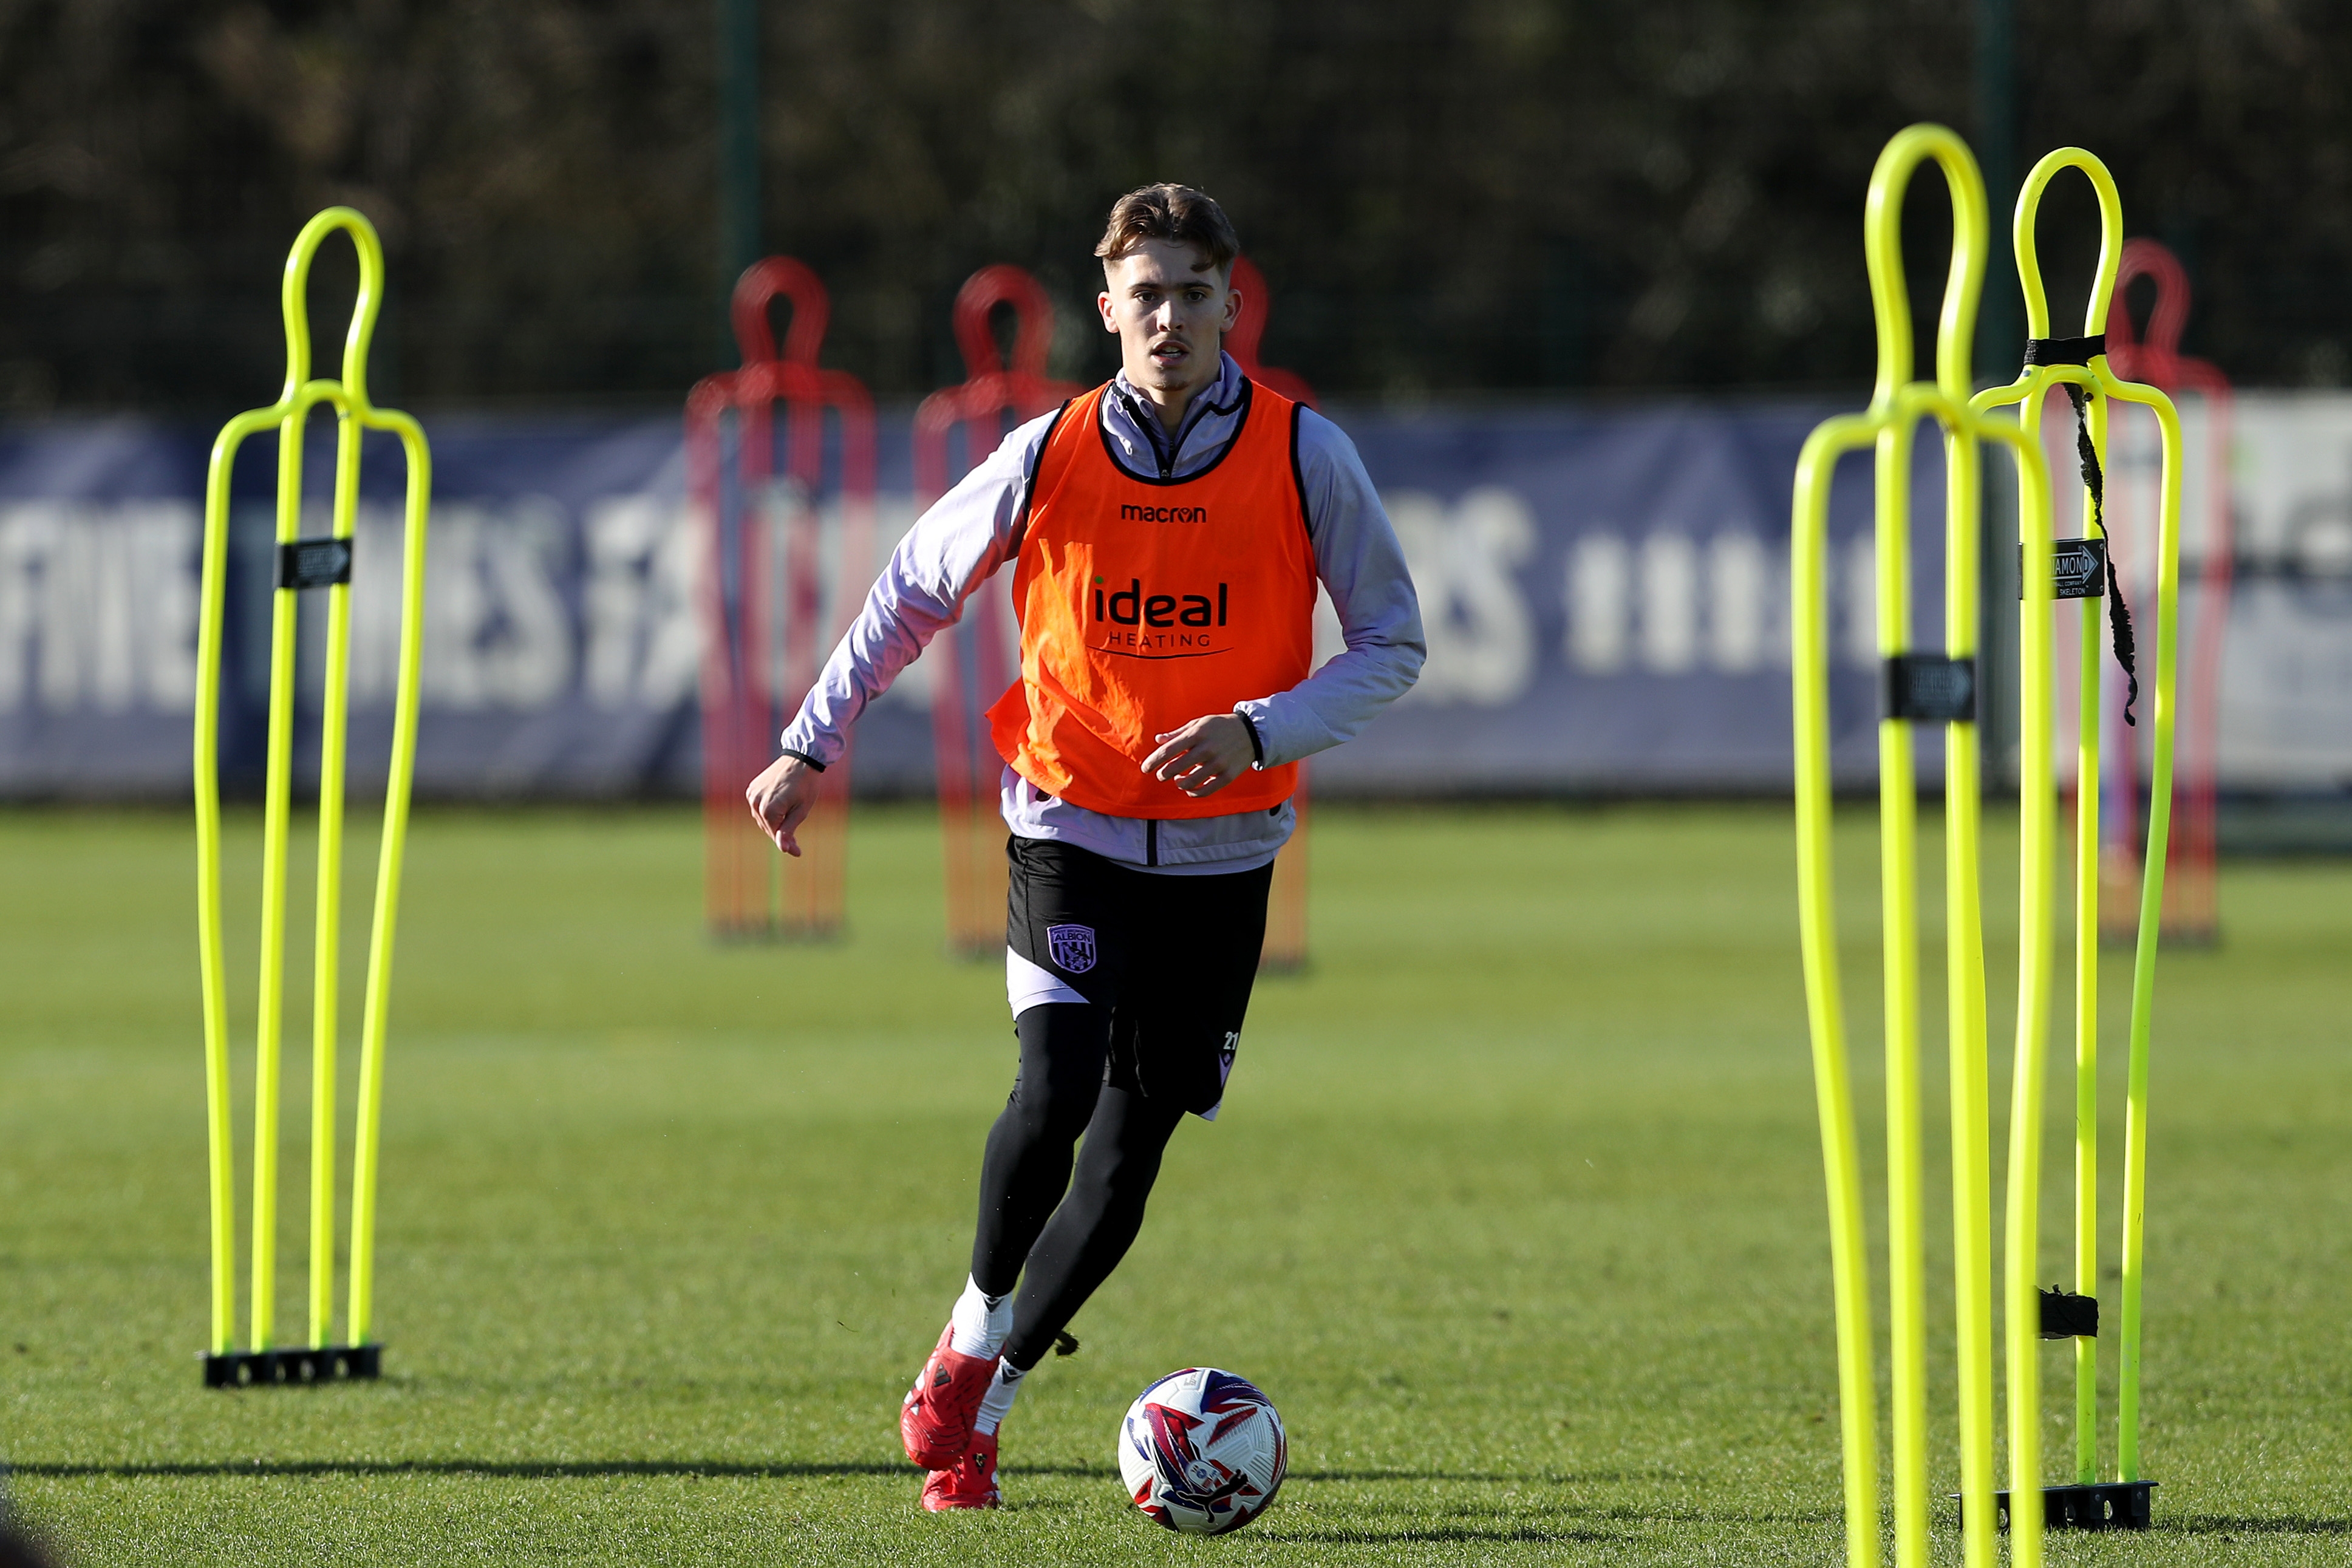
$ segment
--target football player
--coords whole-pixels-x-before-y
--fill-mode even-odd
[[[843,756],[853,722],[982,584],[1009,564],[1020,635],[1020,678],[990,710],[1008,839],[1007,989],[1020,1054],[1011,1094],[983,1145],[978,1222],[968,1281],[900,1413],[905,1451],[929,1472],[921,1501],[930,1510],[996,1506],[999,1427],[1024,1378],[1134,1241],[1168,1140],[1187,1113],[1213,1120],[1225,1096],[1261,952],[1273,860],[1293,829],[1297,763],[1349,739],[1414,682],[1425,652],[1417,601],[1398,542],[1352,443],[1330,421],[1250,380],[1221,344],[1250,303],[1229,286],[1239,243],[1223,209],[1199,190],[1163,183],[1129,193],[1113,206],[1101,243],[1100,321],[1121,342],[1118,375],[1013,432],[909,531],[782,739],[782,754],[746,790],[751,812],[786,854],[814,801],[815,773]],[[1336,610],[1345,649],[1314,668],[1312,623],[1318,584]]]

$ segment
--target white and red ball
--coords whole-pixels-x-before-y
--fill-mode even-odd
[[[1121,1424],[1118,1457],[1126,1489],[1138,1509],[1171,1531],[1206,1534],[1226,1533],[1249,1523],[1273,1503],[1286,1471],[1286,1441],[1279,1415],[1269,1399],[1245,1379],[1218,1369],[1191,1368],[1157,1380],[1134,1401]]]

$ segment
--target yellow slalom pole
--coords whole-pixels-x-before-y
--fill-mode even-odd
[[[209,1354],[226,1354],[234,1339],[236,1247],[233,1137],[222,917],[218,769],[218,736],[230,481],[235,452],[246,438],[276,422],[275,409],[240,415],[223,430],[209,457],[206,487],[206,517],[200,580],[196,702],[193,742],[193,775],[197,843],[199,960],[205,1028],[211,1255],[211,1327]]]
[[[1975,444],[1958,415],[1969,388],[1968,356],[1984,266],[1987,225],[1980,176],[1964,143],[1948,132],[1928,132],[1906,144],[1906,131],[1883,153],[1865,203],[1865,255],[1880,348],[1873,405],[1892,417],[1878,436],[1874,507],[1877,651],[1891,661],[1910,649],[1910,441],[1916,419],[1929,415],[1944,423],[1948,468],[1956,447]],[[1895,1562],[1904,1568],[1926,1564],[1929,1526],[1927,1474],[1923,1152],[1920,1129],[1916,873],[1916,801],[1912,718],[1892,703],[1878,726],[1885,1041],[1887,1108],[1890,1339]],[[1953,208],[1954,239],[1938,330],[1937,374],[1932,388],[1910,382],[1914,353],[1898,225],[1902,198],[1911,171],[1930,156],[1941,164]]]
[[[2075,1068],[2074,1246],[2074,1291],[2089,1298],[2097,1295],[2097,1072],[2101,775],[2101,704],[2105,627],[2094,606],[2084,608],[2079,617],[2075,838],[2074,862],[2074,1064]],[[2087,1335],[2074,1340],[2076,1409],[2075,1480],[2086,1485],[2097,1480],[2097,1341]],[[2085,408],[2101,463],[2105,467],[2104,395],[2094,392]],[[2083,505],[2087,534],[2094,503],[2086,487]]]
[[[431,487],[431,457],[421,427],[404,413],[370,410],[370,423],[397,434],[403,444],[409,477],[404,525],[400,653],[393,746],[383,819],[363,1009],[352,1189],[347,1331],[353,1344],[372,1343],[374,1239],[384,1042],[394,932],[415,763],[420,683],[427,515]]]
[[[2030,1240],[2039,1229],[2039,1138],[2021,1139],[2020,1125],[2039,1126],[2051,971],[2050,901],[2055,801],[2050,782],[2050,643],[2046,615],[2037,644],[2031,616],[2021,621],[2020,649],[2020,906],[2019,985],[2013,1053],[2011,1144],[2003,1221],[2002,1336],[2006,1359],[2013,1568],[2037,1568],[2042,1559],[2043,1512],[2017,1500],[2039,1472],[2039,1321]],[[1969,1268],[1982,1287],[1962,1304],[1964,1423],[1973,1410],[1987,1433],[1978,1451],[1963,1457],[1964,1479],[1971,1463],[1983,1467],[1982,1503],[1965,1489],[1969,1568],[1991,1568],[1997,1553],[1992,1541],[1975,1539],[1975,1520],[1993,1527],[1990,1261],[1990,1130],[1988,1118],[1974,1124],[1969,1144],[1975,1169],[1989,1178],[1968,1191],[1972,1224]],[[1983,433],[2010,446],[2015,462],[2020,504],[2021,558],[2031,581],[2038,536],[2043,563],[2048,557],[2049,475],[2038,431],[2022,424],[1986,417]],[[1980,1041],[1970,1088],[1978,1116],[1990,1100],[1988,1051]],[[2019,1101],[2031,1094],[2034,1121],[2021,1123]],[[1970,406],[1981,417],[1993,405],[1980,393]],[[2031,1179],[2021,1180],[2021,1161],[2031,1166]]]
[[[1997,1553],[1993,1500],[1990,1179],[1983,963],[1979,901],[1979,743],[1974,714],[1980,438],[2011,446],[2026,485],[2043,482],[2042,454],[2015,429],[1970,409],[1969,354],[1990,226],[1980,175],[1964,142],[1944,127],[1918,125],[1899,133],[1882,153],[1871,182],[1864,231],[1880,353],[1871,408],[1826,421],[1810,436],[1798,463],[1792,509],[1792,637],[1800,927],[1828,1194],[1841,1394],[1848,1563],[1854,1568],[1878,1563],[1880,1528],[1867,1261],[1859,1162],[1838,976],[1832,859],[1826,588],[1828,500],[1832,471],[1842,454],[1875,447],[1876,643],[1885,661],[1886,710],[1878,729],[1888,1094],[1895,1552],[1902,1568],[1928,1561],[1918,1007],[1914,721],[1942,722],[1947,748],[1947,964],[1949,1012],[1965,1546],[1969,1568],[1991,1568]],[[1940,425],[1947,465],[1947,635],[1941,659],[1909,651],[1909,433],[1925,417]],[[1930,157],[1940,165],[1954,207],[1954,246],[1938,327],[1937,379],[1912,381],[1912,331],[1898,237],[1902,199],[1912,173]]]
[[[2012,1565],[2016,1568],[2040,1568],[2046,1523],[2040,1486],[2040,1316],[2035,1268],[2039,1219],[2041,1140],[2052,980],[2056,796],[2053,765],[2052,510],[2046,471],[2020,474],[2020,556],[2023,587],[2020,645],[2020,882],[2017,1019],[2013,1044],[2010,1138],[2003,1242],[2003,1336],[2006,1359]],[[2028,401],[2013,431],[2022,471],[2026,454],[2041,458],[2040,399]],[[1971,405],[1981,413],[2019,400],[2009,387],[1980,393]]]
[[[296,679],[297,596],[291,588],[280,584],[273,593],[264,828],[264,851],[254,1126],[254,1164],[249,1297],[249,1345],[257,1352],[272,1348],[274,1323],[285,926],[293,713]],[[278,424],[278,481],[275,538],[280,547],[294,542],[299,534],[303,431],[310,402],[298,392]]]
[[[1980,886],[1980,730],[1976,722],[1947,725],[1945,800],[1948,1066],[1952,1181],[1958,1424],[1966,1568],[1993,1568],[1997,1554],[1994,1507],[1989,1072]],[[1980,447],[1974,441],[1948,443],[1945,625],[1947,657],[1973,664],[1978,652],[1980,598]]]
[[[1879,1562],[1876,1447],[1868,1266],[1858,1142],[1853,1121],[1837,959],[1832,842],[1826,593],[1827,516],[1831,479],[1839,455],[1873,445],[1877,423],[1860,415],[1828,421],[1809,437],[1797,466],[1792,546],[1792,647],[1800,930],[1829,1209],[1849,1568],[1875,1568]]]
[[[2136,944],[2128,1051],[2119,1338],[2117,1479],[2126,1483],[2142,1480],[2138,1449],[2147,1099],[2155,969],[2159,940],[2173,781],[2177,677],[2181,434],[2178,414],[2167,396],[2156,388],[2118,381],[2110,389],[2116,397],[2149,406],[2158,419],[2163,449],[2158,595],[2158,641],[2150,796],[2139,923]]]
[[[2063,385],[2082,388],[2084,428],[2103,470],[2110,397],[2146,405],[2156,411],[2163,435],[2163,530],[2159,543],[2158,718],[2147,860],[2159,904],[2144,903],[2135,984],[2126,1154],[2119,1480],[2137,1481],[2139,1225],[2144,1184],[2147,1044],[2171,779],[2172,647],[2177,618],[2178,525],[2181,453],[2177,416],[2161,391],[2116,379],[2105,360],[2102,333],[2111,305],[2123,237],[2120,198],[2105,165],[2082,148],[2060,148],[2040,160],[2021,190],[2012,237],[2034,351],[2016,383],[1979,395],[1978,408],[2021,404],[2021,429],[2039,451],[2042,409],[2049,392]],[[2042,1060],[2039,1047],[2048,987],[2026,962],[2053,942],[2055,785],[2051,769],[2052,614],[2055,597],[2052,496],[2036,489],[2020,508],[2024,579],[2023,690],[2024,868],[2021,917],[2032,935],[2021,957],[2021,1016],[2011,1139],[2011,1205],[2009,1258],[2012,1483],[2016,1518],[2040,1521],[2043,1511],[2024,1502],[2039,1483],[2038,1423],[2021,1415],[2038,1407],[2039,1302],[2034,1281],[2035,1226],[2015,1207],[2019,1193],[2038,1190]],[[2104,642],[2092,600],[2084,606],[2074,912],[2075,917],[2076,1164],[2074,1272],[2078,1293],[2094,1295],[2097,1279],[2096,1219],[2097,842]],[[2035,222],[2050,181],[2068,167],[2080,170],[2093,185],[2101,214],[2101,251],[2080,342],[2051,340],[2047,295],[2037,260]],[[2076,1485],[2095,1484],[2098,1474],[2095,1342],[2076,1336]],[[2085,490],[2085,526],[2094,528],[2095,499]]]
[[[2013,1568],[2039,1568],[2046,1518],[2040,1503],[2040,1331],[2036,1274],[2043,1087],[2051,989],[2055,796],[2052,768],[2052,548],[2046,483],[2037,491],[2021,490],[2021,570],[2026,586],[2021,637],[2020,770],[2021,788],[2020,952],[2004,1240],[2005,1307]],[[2034,423],[2021,427],[2039,446]]]
[[[310,1274],[310,1344],[323,1349],[332,1337],[335,1223],[337,1020],[346,757],[349,702],[350,585],[347,580],[327,587],[329,614],[321,728],[317,880],[315,904]],[[338,451],[331,537],[349,542],[354,539],[362,429],[347,410],[338,419]]]
[[[1922,1190],[1924,1173],[1920,1123],[1916,854],[1916,789],[1911,722],[1893,717],[1878,724],[1883,997],[1886,1111],[1891,1392],[1896,1563],[1925,1563],[1928,1526],[1926,1463],[1925,1269]],[[1876,637],[1881,658],[1895,656],[1909,647],[1909,505],[1911,427],[1907,422],[1881,429],[1876,442],[1875,494]]]
[[[361,286],[345,343],[342,381],[348,400],[348,438],[356,459],[361,427],[387,431],[401,440],[407,476],[403,533],[400,636],[392,751],[388,773],[363,1002],[355,1127],[346,1331],[352,1346],[372,1345],[375,1214],[380,1158],[383,1074],[392,963],[414,774],[420,695],[426,547],[432,478],[430,449],[418,422],[403,412],[375,408],[367,395],[365,375],[370,343],[382,296],[383,264],[380,244],[363,218],[353,213],[352,237],[361,259]],[[338,531],[349,530],[349,512],[338,512]]]
[[[349,698],[350,555],[355,538],[362,432],[372,427],[399,435],[410,471],[404,547],[399,688],[362,1053],[362,1110],[354,1172],[352,1350],[363,1348],[380,1110],[381,1063],[391,937],[414,761],[430,464],[422,429],[407,415],[374,408],[367,397],[364,363],[384,284],[382,246],[366,217],[347,206],[322,211],[302,228],[281,278],[289,372],[278,403],[233,418],[216,439],[208,469],[194,757],[199,875],[199,948],[205,995],[213,1244],[213,1330],[205,1373],[208,1384],[287,1375],[271,1351],[274,1312],[279,1068],[298,594],[315,585],[330,589],[314,963],[312,1145],[309,1346],[328,1352],[332,1322],[339,945]],[[218,727],[230,479],[236,452],[247,438],[274,426],[279,438],[268,759],[266,765],[260,1005],[257,1014],[250,1342],[243,1357],[234,1351],[234,1183],[220,911]],[[341,381],[311,380],[306,286],[319,246],[338,231],[350,236],[361,267]],[[301,540],[302,435],[310,410],[328,404],[339,416],[332,519],[327,542]],[[308,1357],[302,1376],[374,1375],[373,1354]],[[304,551],[331,542],[341,546],[307,564]]]
[[[2045,1517],[2041,1484],[2038,1246],[2042,1143],[2053,952],[2056,837],[2052,622],[2054,591],[2052,495],[2046,482],[2021,486],[2020,521],[2021,581],[2020,750],[2021,841],[2018,1016],[2013,1057],[2004,1270],[2013,1564],[2031,1568],[2042,1563]],[[2033,249],[2033,223],[2042,194],[2057,170],[2069,165],[2062,151],[2037,163],[2020,197],[2012,231],[2031,336],[2041,340],[2049,334],[2047,302]],[[2039,455],[2043,403],[2050,389],[2060,383],[2091,384],[2088,370],[2052,363],[2029,367],[2012,385],[1984,392],[1972,404],[1981,412],[2021,402],[2018,435]],[[2091,855],[2095,856],[2095,748],[2084,758],[2092,771],[2078,779],[2078,801],[2091,799]],[[2109,294],[2095,288],[2094,308],[2103,319]],[[2115,248],[2110,244],[2101,275],[2112,283]],[[2095,684],[2084,728],[2095,733]],[[2093,907],[2090,963],[2095,963],[2095,910]],[[2095,859],[2089,885],[2095,899]],[[2077,944],[2077,982],[2084,954]]]

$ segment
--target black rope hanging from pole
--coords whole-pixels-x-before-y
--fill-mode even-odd
[[[2115,563],[2115,551],[2110,547],[2105,554],[2106,593],[2113,650],[2128,683],[2123,715],[2126,724],[2137,727],[2133,710],[2138,693],[2136,662],[2136,642],[2130,615],[2122,592]],[[2092,434],[2087,395],[2084,388],[2072,382],[2062,383],[2077,416],[2077,447],[2082,477],[2091,500],[2092,520],[2101,539],[2108,538],[2104,518],[2104,477]]]

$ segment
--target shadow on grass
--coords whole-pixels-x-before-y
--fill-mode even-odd
[[[1517,1485],[1606,1485],[1683,1481],[1692,1479],[1671,1471],[1485,1472],[1398,1468],[1366,1468],[1351,1469],[1289,1470],[1286,1479],[1318,1482],[1434,1481]]]
[[[13,1467],[16,1474],[59,1479],[232,1476],[283,1477],[438,1475],[515,1479],[580,1479],[677,1476],[730,1479],[799,1479],[826,1477],[911,1477],[918,1473],[910,1464],[898,1461],[766,1462],[668,1460],[500,1461],[454,1458],[405,1460],[163,1461],[144,1463],[91,1464],[26,1462]],[[1368,1468],[1290,1471],[1288,1480],[1329,1483],[1436,1482],[1555,1486],[1677,1479],[1660,1472],[1515,1473]],[[1004,1474],[1100,1479],[1118,1475],[1116,1466],[1098,1463],[1005,1465]]]
[[[1487,1528],[1464,1523],[1418,1528],[1409,1526],[1381,1530],[1337,1524],[1328,1530],[1295,1529],[1256,1531],[1257,1538],[1299,1543],[1353,1544],[1453,1543],[1625,1543],[1640,1539],[1641,1527],[1680,1524],[1719,1527],[1788,1524],[1832,1525],[1843,1517],[1836,1510],[1816,1512],[1695,1510],[1673,1508],[1651,1510],[1627,1506],[1549,1506],[1522,1504],[1519,1510],[1556,1518],[1591,1521],[1589,1524],[1498,1523]],[[1603,1528],[1603,1523],[1633,1527],[1630,1531]],[[1546,1477],[1544,1481],[1559,1481],[1569,1478]],[[1467,1510],[1455,1510],[1457,1519]]]
[[[403,1461],[326,1460],[280,1461],[213,1461],[108,1464],[19,1464],[12,1467],[16,1475],[62,1479],[261,1476],[265,1477],[392,1476],[409,1475],[474,1476],[500,1479],[694,1477],[755,1479],[864,1477],[915,1478],[919,1473],[906,1462],[789,1462],[763,1463],[677,1461],[498,1461],[451,1459]],[[1034,1474],[1097,1475],[1108,1472],[1105,1467],[1032,1468]]]
[[[2155,1531],[2200,1535],[2278,1535],[2352,1536],[2352,1520],[2287,1516],[2263,1518],[2209,1515],[2191,1515],[2174,1520],[2158,1518],[2154,1525]]]
[[[1453,1526],[1421,1529],[1370,1530],[1339,1525],[1325,1531],[1258,1531],[1252,1533],[1256,1540],[1293,1544],[1325,1545],[1484,1543],[1595,1544],[1622,1543],[1629,1538],[1606,1531],[1579,1529],[1557,1530],[1530,1526],[1516,1526],[1489,1529]]]

